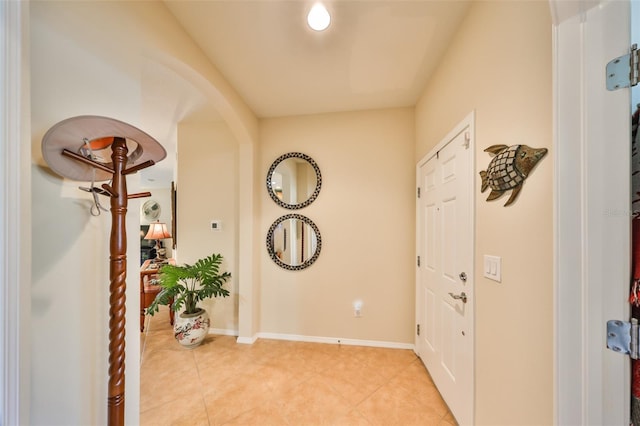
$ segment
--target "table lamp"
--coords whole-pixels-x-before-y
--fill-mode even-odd
[[[157,263],[165,260],[166,256],[166,250],[162,246],[160,240],[172,237],[168,230],[166,224],[158,221],[150,223],[148,232],[144,237],[144,239],[151,240],[156,240],[156,258],[152,260]]]

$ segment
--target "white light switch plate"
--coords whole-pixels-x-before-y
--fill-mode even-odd
[[[496,256],[484,255],[484,276],[494,281],[501,282],[501,257]]]

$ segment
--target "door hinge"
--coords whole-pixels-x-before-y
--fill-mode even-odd
[[[419,187],[417,187],[417,198],[420,198],[421,196],[421,188]]]
[[[464,133],[464,144],[465,149],[468,149],[469,147],[470,141],[471,139],[470,134],[468,131]]]
[[[639,355],[638,350],[639,333],[638,320],[634,318],[629,322],[625,322],[617,320],[609,320],[607,323],[607,348],[618,353],[627,354],[633,359],[638,359]]]
[[[420,267],[421,265],[421,259],[419,255],[417,257],[417,266]]]
[[[609,62],[606,66],[606,82],[607,90],[611,91],[616,90],[621,88],[632,87],[638,84],[639,72],[639,62],[637,44],[632,44],[629,54],[616,58]]]
[[[416,332],[419,337],[420,335],[420,324],[417,324],[416,327]]]

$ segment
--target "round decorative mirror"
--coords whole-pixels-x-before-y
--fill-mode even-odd
[[[322,180],[320,170],[312,158],[307,155],[302,153],[292,152],[281,156],[273,162],[267,174],[266,184],[269,195],[276,203],[282,207],[293,210],[305,207],[314,201],[320,192]]]
[[[290,270],[301,270],[306,268],[315,262],[320,253],[321,247],[321,238],[320,233],[317,227],[310,219],[305,216],[297,214],[288,214],[279,218],[273,223],[268,232],[267,239],[267,248],[271,258],[282,268]]]

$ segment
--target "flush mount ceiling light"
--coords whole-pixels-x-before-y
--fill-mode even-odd
[[[328,11],[325,6],[320,3],[316,3],[311,9],[307,17],[308,24],[313,30],[317,31],[321,31],[325,30],[329,26],[331,19],[330,15]]]

